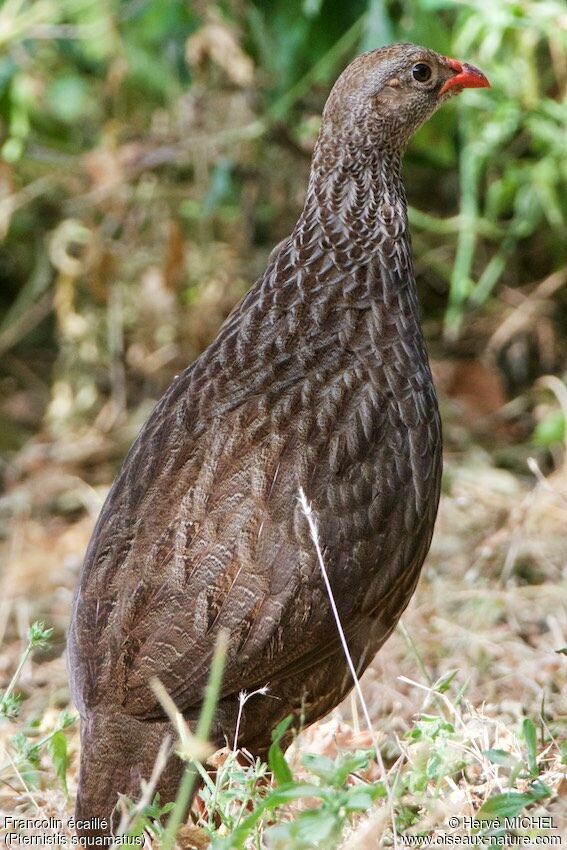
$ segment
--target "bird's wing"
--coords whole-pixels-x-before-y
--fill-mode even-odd
[[[183,708],[200,702],[218,629],[222,627],[230,631],[230,647],[224,689],[246,687],[246,662],[272,640],[282,612],[295,593],[300,557],[293,527],[297,485],[291,483],[289,468],[294,456],[285,441],[269,433],[260,413],[258,400],[254,398],[213,422],[195,441],[183,440],[183,425],[175,421],[174,408],[154,416],[132,450],[101,514],[84,566],[70,641],[78,687],[86,704],[95,703],[114,683],[115,693],[132,713],[143,714],[155,711],[155,700],[147,686],[149,677],[157,675]],[[257,633],[260,611],[263,633]],[[252,649],[249,638],[252,628],[255,632]],[[273,672],[266,657],[266,675]]]

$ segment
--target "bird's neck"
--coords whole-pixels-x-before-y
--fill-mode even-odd
[[[304,252],[311,248],[316,251],[321,248],[332,256],[335,265],[347,271],[350,264],[356,266],[369,263],[384,250],[391,256],[399,243],[407,243],[408,237],[405,192],[400,178],[402,153],[353,143],[342,145],[322,134],[316,144],[305,205],[294,231],[293,238],[296,247]],[[407,254],[407,244],[402,248]]]
[[[312,299],[326,319],[344,324],[344,317],[351,307],[358,317],[357,327],[370,342],[374,351],[390,347],[394,339],[404,339],[405,351],[417,362],[428,364],[420,323],[416,284],[413,271],[405,195],[400,175],[402,153],[359,147],[352,150],[335,144],[326,146],[320,138],[315,152],[305,206],[291,237],[289,258],[305,288],[312,287]],[[333,310],[328,305],[339,304],[343,307]],[[424,374],[429,379],[426,364]]]

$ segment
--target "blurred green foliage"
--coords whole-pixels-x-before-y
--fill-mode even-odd
[[[357,0],[347,4],[334,0],[218,0],[212,3],[175,0],[4,0],[0,10],[0,354],[7,355],[8,392],[31,380],[26,369],[43,382],[36,390],[53,428],[75,416],[102,414],[101,427],[108,427],[146,394],[156,395],[171,376],[205,345],[234,301],[260,271],[270,247],[288,233],[300,205],[320,111],[333,80],[356,53],[392,41],[414,41],[479,64],[493,82],[491,91],[467,92],[439,113],[415,138],[405,164],[416,260],[430,336],[454,340],[470,335],[471,318],[487,316],[493,330],[503,305],[494,299],[500,292],[517,289],[523,298],[538,281],[565,268],[567,237],[567,17],[563,0]],[[566,301],[558,284],[552,299],[560,324]],[[466,349],[478,355],[486,341],[487,331]]]

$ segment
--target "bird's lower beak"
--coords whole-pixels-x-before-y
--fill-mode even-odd
[[[490,87],[490,83],[483,73],[478,68],[466,63],[462,63],[457,60],[448,57],[444,57],[450,69],[454,72],[454,76],[447,80],[439,91],[439,97],[447,92],[455,89],[459,91],[465,88],[475,88]]]

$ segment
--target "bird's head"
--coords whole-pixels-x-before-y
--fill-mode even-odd
[[[395,44],[373,50],[360,56],[351,63],[338,79],[328,99],[323,116],[323,126],[334,135],[337,141],[351,141],[359,145],[385,144],[392,149],[403,149],[411,136],[441,104],[465,88],[489,87],[489,82],[481,71],[471,65],[444,56],[426,48],[411,44]]]

